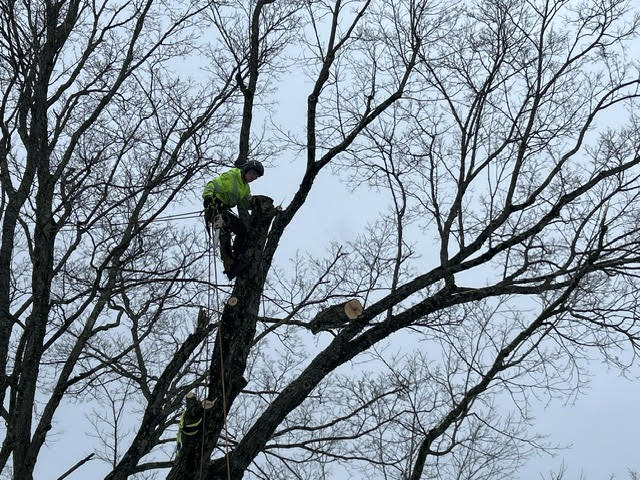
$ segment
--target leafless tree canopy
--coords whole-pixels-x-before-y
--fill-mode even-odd
[[[486,0],[480,1],[398,0],[53,1],[5,0],[0,6],[0,225],[0,405],[3,424],[0,464],[4,478],[32,479],[45,443],[64,442],[64,434],[56,435],[61,405],[72,400],[90,408],[90,443],[76,465],[60,465],[60,479],[101,460],[110,480],[133,478],[205,479],[274,478],[511,479],[531,453],[556,447],[539,436],[529,414],[533,399],[575,398],[584,388],[589,359],[598,358],[623,371],[637,365],[640,229],[640,124],[637,113],[640,88],[636,40],[639,17],[631,0]],[[203,181],[250,158],[265,160],[272,171],[296,161],[303,174],[282,187],[288,198],[281,207],[259,194],[247,219],[249,268],[230,285],[217,278],[212,249],[194,210]],[[317,177],[332,173],[337,187],[376,197],[367,227],[347,244],[327,243],[324,258],[280,249],[282,239],[295,234],[294,219],[311,212],[307,199],[331,196],[318,188]],[[282,81],[305,90],[306,105],[300,118],[271,117],[283,94]],[[180,452],[174,452],[178,420],[197,432],[185,437]],[[311,204],[318,219],[330,212]]]

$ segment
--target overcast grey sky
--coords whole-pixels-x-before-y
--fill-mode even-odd
[[[520,479],[531,479],[558,467],[563,460],[569,470],[566,479],[577,479],[582,471],[590,479],[603,479],[614,473],[618,479],[626,478],[628,469],[640,470],[640,460],[638,434],[640,430],[640,381],[633,382],[620,378],[617,373],[594,361],[592,365],[593,378],[590,389],[573,404],[564,405],[557,401],[548,404],[540,403],[535,412],[537,432],[548,435],[552,441],[562,444],[573,444],[571,449],[558,452],[556,458],[544,456],[531,460],[521,472]],[[388,202],[377,193],[364,190],[350,191],[344,180],[327,170],[321,174],[308,202],[296,218],[284,238],[277,258],[283,265],[298,249],[320,256],[331,241],[345,243],[354,239]],[[64,442],[57,442],[54,434],[48,443],[48,447],[38,464],[36,478],[53,478],[84,456],[93,450],[93,440],[84,436],[86,422],[82,417],[88,413],[86,405],[66,405],[54,430],[63,433]],[[287,203],[300,182],[306,159],[287,153],[268,166],[265,176],[252,184],[253,192],[270,196],[277,202]],[[275,118],[289,129],[300,134],[304,132],[306,98],[309,92],[309,84],[303,76],[289,75],[282,80]],[[68,478],[75,479],[99,478],[107,470],[97,462],[91,462]],[[200,198],[196,195],[193,200],[192,210],[200,209]],[[422,244],[425,258],[429,257],[429,240]],[[257,124],[266,120],[265,114],[256,116]],[[640,373],[637,369],[631,373],[637,377]]]

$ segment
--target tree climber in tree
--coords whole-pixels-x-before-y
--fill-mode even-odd
[[[238,168],[233,168],[206,184],[202,196],[204,200],[205,218],[207,225],[213,222],[214,228],[220,228],[220,253],[224,268],[224,272],[230,280],[236,277],[243,268],[242,255],[246,246],[246,227],[240,218],[230,211],[237,205],[239,213],[246,212],[250,209],[251,192],[248,184],[264,174],[264,167],[259,161],[251,160]],[[232,245],[231,239],[231,232],[236,236]]]

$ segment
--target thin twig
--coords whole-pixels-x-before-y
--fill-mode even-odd
[[[77,463],[59,477],[58,478],[57,480],[61,480],[67,477],[76,470],[84,464],[91,460],[95,453],[91,453],[85,458]]]

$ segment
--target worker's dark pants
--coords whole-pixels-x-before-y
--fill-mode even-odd
[[[208,222],[213,222],[216,215],[221,215],[223,221],[223,225],[220,229],[220,255],[226,272],[230,272],[234,264],[242,255],[246,246],[246,228],[243,222],[227,208],[222,206],[217,205],[213,208],[209,208],[206,213]],[[232,247],[231,234],[235,236]]]

